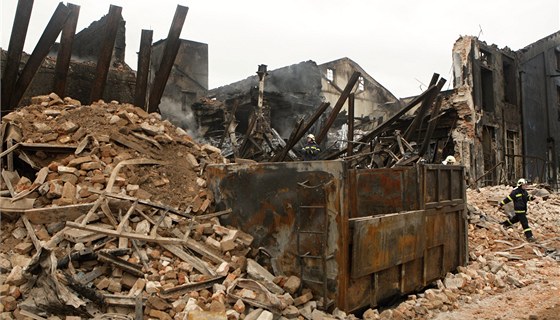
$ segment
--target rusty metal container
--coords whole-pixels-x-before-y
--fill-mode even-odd
[[[349,169],[345,161],[314,161],[304,162],[212,165],[207,167],[209,186],[214,193],[218,210],[230,208],[234,211],[223,218],[224,223],[237,227],[254,236],[254,246],[264,248],[270,255],[276,274],[297,275],[314,290],[316,298],[324,297],[339,308],[350,313],[364,307],[374,307],[390,299],[416,291],[467,262],[466,191],[463,166],[423,165],[412,167],[373,169]]]

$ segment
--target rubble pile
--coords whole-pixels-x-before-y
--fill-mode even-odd
[[[226,162],[216,147],[196,144],[184,131],[161,119],[158,114],[149,114],[129,104],[97,102],[89,106],[81,106],[79,101],[50,94],[33,98],[33,104],[6,115],[2,120],[2,139],[8,147],[2,154],[8,169],[2,171],[2,234],[0,252],[0,314],[2,319],[72,319],[87,318],[110,319],[141,319],[145,317],[161,319],[272,319],[273,315],[284,315],[288,318],[325,314],[318,310],[323,302],[314,300],[310,290],[303,288],[299,277],[275,276],[259,263],[260,251],[251,247],[253,237],[240,230],[221,225],[218,217],[232,210],[214,211],[212,193],[207,188],[203,173],[207,164]]]
[[[512,202],[505,206],[503,210],[497,210],[497,204],[511,192],[512,188],[504,185],[467,190],[467,203],[469,243],[469,264],[464,267],[459,267],[456,274],[448,273],[444,279],[436,282],[433,287],[422,293],[408,296],[406,301],[383,311],[370,309],[364,313],[363,319],[431,319],[440,313],[445,313],[459,308],[465,304],[475,303],[486,297],[501,294],[536,283],[546,283],[551,276],[560,277],[560,247],[560,195],[535,186],[530,187],[528,191],[538,198],[534,201],[529,202],[528,219],[538,241],[534,243],[526,242],[519,223],[513,228],[504,229],[499,223],[506,219],[506,214],[513,215]]]
[[[181,129],[164,120],[157,114],[149,114],[129,104],[97,102],[89,106],[81,106],[79,101],[50,94],[33,98],[33,104],[3,117],[1,134],[7,148],[2,153],[3,165],[0,204],[2,211],[0,258],[0,318],[6,319],[203,319],[357,319],[337,309],[329,313],[322,312],[323,300],[315,298],[296,276],[272,275],[261,250],[251,247],[253,239],[250,234],[220,223],[220,216],[230,213],[231,209],[216,212],[213,205],[214,195],[206,187],[204,171],[208,164],[227,162],[215,146],[198,144]],[[529,220],[539,241],[527,244],[519,227],[504,230],[498,223],[506,217],[495,205],[512,190],[507,186],[468,190],[469,264],[444,278],[422,293],[408,296],[404,303],[385,309],[368,309],[361,316],[365,319],[429,319],[483,298],[544,281],[551,276],[559,276],[560,245],[559,230],[560,195],[534,186],[530,192],[539,198],[529,204]],[[505,206],[506,213],[513,209]]]

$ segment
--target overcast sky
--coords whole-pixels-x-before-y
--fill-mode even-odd
[[[75,0],[70,2],[81,6],[78,27],[78,32],[108,12],[110,4],[121,6],[126,25],[126,61],[133,69],[137,69],[136,53],[139,48],[140,29],[152,29],[154,42],[167,36],[177,3],[190,8],[180,38],[206,43],[209,47],[209,83],[211,88],[231,83],[255,74],[258,64],[267,64],[271,70],[311,59],[319,64],[345,57],[350,58],[399,98],[421,93],[435,71],[452,83],[451,64],[451,52],[454,42],[462,35],[475,35],[488,43],[517,50],[559,30],[560,26],[560,0],[427,0],[423,1],[325,0],[195,0],[187,1],[149,0]],[[58,3],[51,0],[35,0],[24,51],[31,53]],[[18,0],[1,0],[1,48],[7,49]]]

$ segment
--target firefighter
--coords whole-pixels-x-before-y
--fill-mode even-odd
[[[528,181],[524,178],[520,178],[517,183],[517,187],[513,189],[511,193],[498,204],[500,209],[506,204],[513,201],[515,215],[500,224],[506,228],[512,227],[515,223],[520,222],[523,228],[523,231],[526,237],[529,242],[535,242],[536,240],[529,225],[527,217],[527,202],[535,199],[535,196],[529,195],[526,190]]]
[[[304,161],[317,160],[318,160],[318,156],[320,151],[319,145],[315,142],[315,136],[312,134],[308,134],[307,137],[307,141],[305,147],[302,149],[303,153],[303,157]]]
[[[443,164],[446,165],[454,165],[456,164],[456,160],[454,156],[450,155],[448,156],[447,156],[445,160],[441,163]]]

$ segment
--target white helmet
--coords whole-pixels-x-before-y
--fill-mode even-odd
[[[529,182],[526,179],[522,178],[520,178],[517,183],[517,186],[519,186],[527,184]]]
[[[456,160],[454,156],[450,155],[448,156],[447,156],[445,160],[442,163],[445,165],[449,164],[452,165],[456,163]]]
[[[315,136],[312,134],[308,134],[307,137],[308,138],[313,140],[314,142],[315,140]]]

